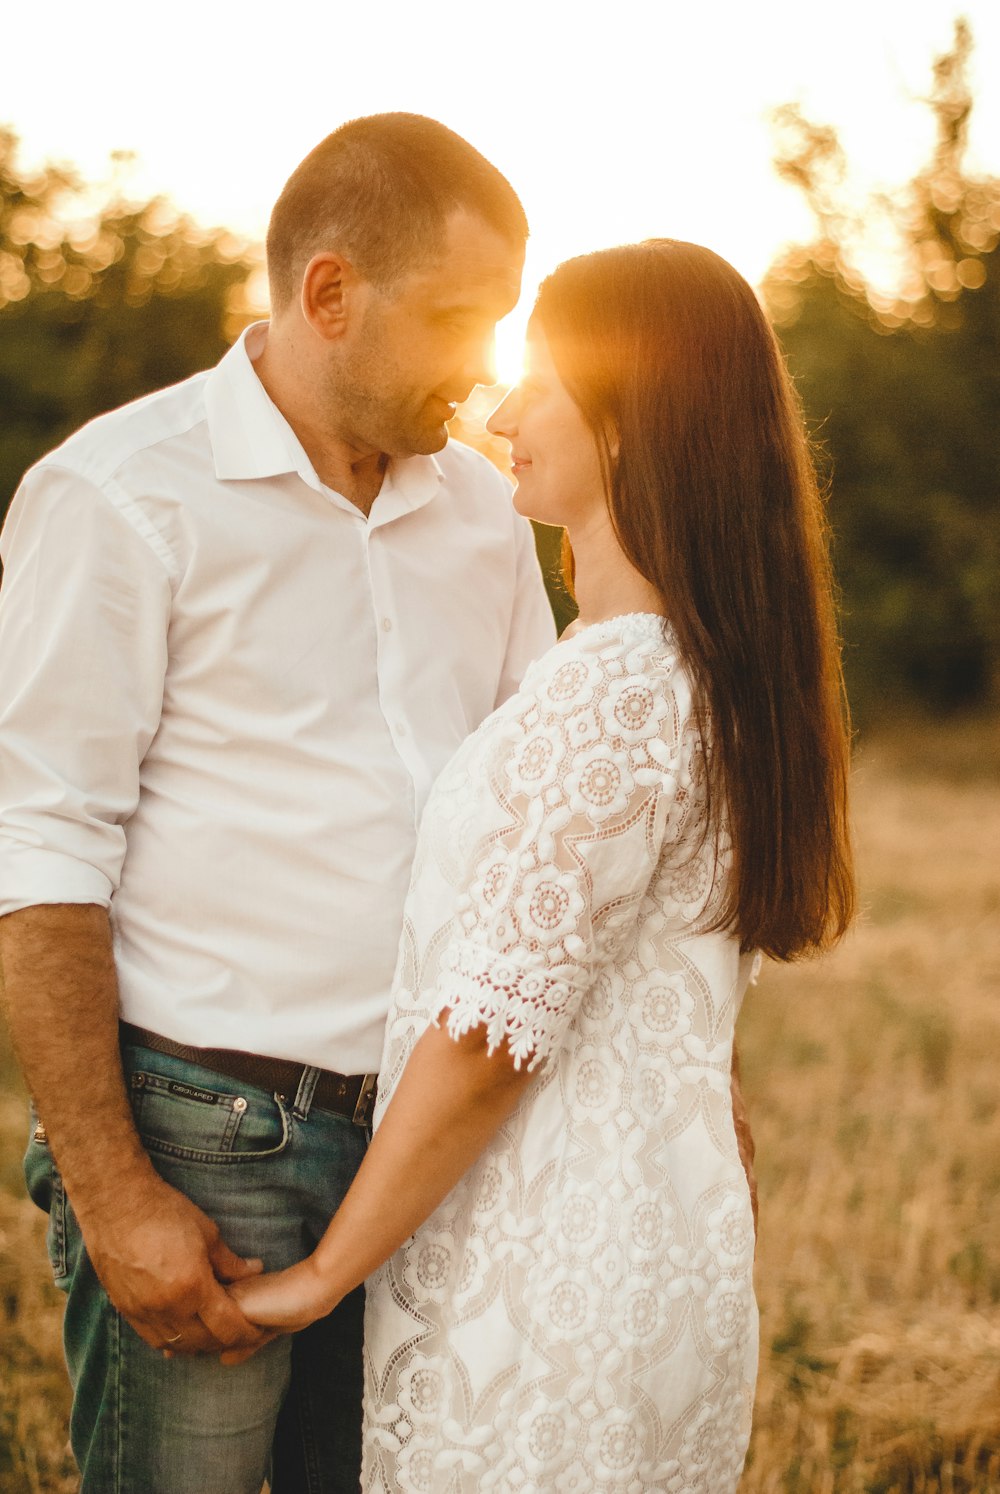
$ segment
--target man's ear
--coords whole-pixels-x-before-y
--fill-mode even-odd
[[[363,293],[364,282],[346,257],[335,251],[326,251],[315,254],[309,262],[303,275],[300,304],[304,320],[323,340],[334,340],[343,335]]]

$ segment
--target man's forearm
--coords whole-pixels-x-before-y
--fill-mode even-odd
[[[159,1349],[182,1340],[186,1352],[217,1351],[235,1344],[257,1346],[262,1340],[220,1285],[261,1269],[235,1255],[222,1240],[215,1222],[157,1175],[135,1129],[123,1079],[118,1037],[118,995],[109,919],[104,909],[90,904],[29,907],[0,919],[0,947],[8,1018],[15,1047],[77,1217],[96,1272],[113,1303],[150,1347]]]
[[[95,905],[53,905],[26,908],[0,919],[0,942],[5,1004],[14,1047],[55,1157],[82,1223],[89,1213],[112,1214],[129,1195],[129,1182],[153,1180],[153,1170],[136,1132],[123,1081],[118,1041],[118,991],[107,910]]]

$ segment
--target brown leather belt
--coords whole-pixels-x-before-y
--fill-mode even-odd
[[[237,1050],[204,1048],[181,1044],[148,1030],[120,1020],[119,1026],[121,1039],[169,1056],[195,1063],[229,1077],[293,1101],[307,1066],[298,1063]],[[370,1126],[377,1090],[377,1074],[343,1075],[320,1068],[311,1101],[312,1105],[350,1118],[356,1126]]]

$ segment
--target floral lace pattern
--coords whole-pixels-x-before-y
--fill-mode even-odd
[[[464,744],[437,782],[421,826],[388,1024],[376,1124],[422,1031],[439,1020],[454,1037],[475,1028],[536,1075],[514,1114],[459,1185],[367,1286],[364,1489],[427,1494],[729,1494],[738,1483],[747,1445],[756,1361],[752,1214],[733,1129],[729,1080],[734,1025],[753,962],[726,933],[710,930],[732,859],[725,836],[706,835],[704,770],[687,679],[664,620],[636,613],[584,630],[533,664],[520,690]]]

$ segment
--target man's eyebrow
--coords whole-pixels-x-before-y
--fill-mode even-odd
[[[495,307],[502,306],[510,310],[516,302],[516,287],[500,286],[489,282],[481,285],[468,285],[460,287],[447,287],[429,295],[428,301],[435,311],[446,311],[456,314],[479,315],[496,315]]]
[[[476,317],[487,318],[494,315],[491,308],[485,298],[466,301],[441,301],[435,304],[434,308],[435,312],[442,315]]]
[[[444,311],[451,311],[468,312],[472,315],[483,310],[484,306],[491,305],[499,298],[495,291],[489,290],[485,287],[480,291],[468,291],[464,294],[449,297],[446,290],[436,304]]]

